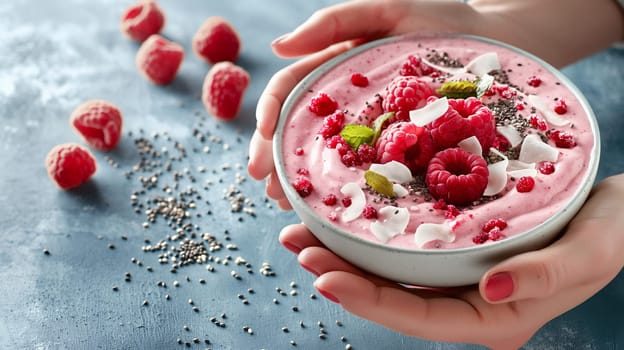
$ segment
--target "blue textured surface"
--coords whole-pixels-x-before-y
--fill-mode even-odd
[[[237,183],[237,172],[244,176],[248,141],[255,124],[255,102],[272,73],[289,63],[271,55],[270,40],[292,29],[315,10],[332,2],[251,1],[221,2],[163,0],[161,4],[168,16],[164,35],[184,45],[187,55],[177,80],[168,87],[156,87],[139,76],[133,63],[137,45],[120,36],[118,21],[129,0],[80,0],[54,1],[0,1],[0,228],[0,349],[178,349],[177,338],[189,343],[196,336],[203,344],[192,344],[192,348],[232,349],[290,349],[294,340],[298,349],[344,349],[347,342],[355,349],[474,349],[469,345],[434,343],[406,337],[354,317],[320,297],[311,299],[313,277],[300,268],[294,256],[278,245],[277,235],[282,226],[297,221],[295,215],[267,206],[263,184],[250,180]],[[140,159],[132,141],[141,135],[154,142],[158,151],[166,147],[170,155],[176,155],[175,140],[185,147],[189,157],[173,162],[173,168],[186,175],[180,180],[180,190],[194,185],[202,196],[189,221],[196,225],[195,232],[209,232],[225,244],[237,244],[238,250],[223,249],[211,255],[223,259],[233,256],[228,265],[212,263],[216,271],[208,272],[203,265],[190,265],[171,274],[169,266],[158,264],[158,253],[142,252],[146,238],[154,243],[174,233],[162,218],[144,229],[145,214],[135,213],[129,199],[133,191],[141,188],[138,173],[127,179],[124,174]],[[68,116],[76,105],[91,98],[109,99],[123,110],[126,124],[123,140],[112,154],[96,153],[99,169],[93,180],[73,192],[58,191],[45,174],[44,156],[55,144],[81,141],[68,125]],[[239,118],[232,123],[215,122],[204,110],[198,97],[207,67],[190,52],[190,38],[204,18],[214,15],[224,16],[240,31],[244,47],[239,62],[253,77]],[[624,347],[624,278],[621,273],[609,286],[581,306],[549,323],[527,344],[526,349],[618,349]],[[611,49],[563,70],[588,97],[602,128],[603,155],[599,178],[624,171],[622,131],[624,127],[624,53]],[[232,184],[255,204],[256,218],[243,213],[231,214],[229,202],[222,196]],[[165,194],[160,188],[173,180],[166,172],[150,195]],[[264,262],[269,262],[276,276],[264,276],[259,272]],[[250,263],[252,274],[233,260],[240,256]],[[200,141],[194,130],[215,137]],[[319,320],[327,331],[326,340],[320,338]],[[212,323],[211,316],[227,324],[224,329]],[[123,281],[127,271],[133,276],[130,282]],[[143,262],[143,267],[131,262],[133,257]],[[232,278],[231,271],[236,271],[242,279]],[[245,325],[253,329],[253,335],[244,331]],[[192,311],[191,298],[200,311]],[[168,288],[156,285],[163,280]]]

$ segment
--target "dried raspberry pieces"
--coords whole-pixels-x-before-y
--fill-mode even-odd
[[[47,172],[52,181],[61,189],[66,190],[77,187],[88,180],[96,171],[96,164],[95,157],[85,148],[77,144],[71,143],[67,143],[56,146],[49,151],[45,161]]]
[[[122,33],[132,40],[139,42],[142,42],[152,35],[160,33],[165,23],[165,17],[162,10],[154,0],[142,0],[137,3],[132,5],[125,10],[122,16],[120,27]]]
[[[246,91],[250,82],[250,77],[248,73],[245,69],[230,62],[224,61],[213,65],[205,77],[202,90],[202,100],[208,113],[221,120],[232,120],[238,115]]]
[[[181,65],[184,57],[184,50],[182,46],[174,42],[168,40],[158,34],[154,34],[144,41],[137,52],[135,62],[138,69],[142,75],[155,84],[164,85],[168,84],[174,80]]]
[[[224,18],[217,16],[213,16],[205,20],[192,38],[192,47],[194,52],[199,58],[203,59],[209,63],[213,64],[224,61],[234,62],[238,59],[241,48],[241,41],[239,35],[232,25]]]
[[[115,148],[120,140],[121,136],[123,120],[122,119],[122,114],[119,108],[110,102],[103,100],[90,100],[78,106],[72,113],[70,117],[70,124],[82,137],[91,147],[103,151],[109,151]]]

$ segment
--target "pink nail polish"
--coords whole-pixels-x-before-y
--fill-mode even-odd
[[[296,254],[298,254],[301,250],[300,248],[296,246],[289,242],[282,242],[282,245],[290,251]]]
[[[493,301],[499,301],[509,297],[513,293],[514,289],[514,283],[512,278],[510,274],[506,272],[501,272],[493,275],[488,278],[485,288],[485,295],[488,300]]]
[[[306,270],[318,277],[319,276],[321,275],[316,271],[310,267],[302,263],[299,264]]]
[[[335,296],[328,292],[324,290],[317,287],[318,292],[324,297],[329,300],[335,303],[340,303],[338,299]]]

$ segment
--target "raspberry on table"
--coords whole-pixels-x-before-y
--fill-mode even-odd
[[[174,80],[181,65],[184,57],[184,50],[182,46],[174,42],[167,40],[158,34],[154,34],[144,41],[137,52],[135,62],[138,69],[147,79],[156,84],[163,85],[168,84]]]
[[[319,135],[320,133],[325,140],[341,132],[344,126],[345,117],[343,111],[336,111],[336,112],[325,117],[319,130]]]
[[[465,205],[480,199],[487,185],[489,172],[486,161],[480,156],[466,151],[460,148],[450,148],[439,152],[432,158],[427,169],[425,180],[431,195],[436,199],[443,199],[447,204],[460,205]]]
[[[72,113],[70,117],[70,124],[82,137],[88,144],[96,149],[103,151],[109,151],[115,148],[121,138],[122,126],[122,114],[119,108],[110,102],[103,100],[90,100],[78,106]]]
[[[476,136],[484,152],[488,151],[496,139],[496,129],[495,122],[492,111],[478,99],[473,97],[465,99],[448,99],[449,108],[443,115],[429,124],[433,141],[434,149],[441,150],[448,148],[456,147],[459,142],[472,136]]]
[[[360,73],[354,73],[353,75],[352,73],[350,80],[352,84],[353,85],[359,87],[366,87],[369,85],[369,81],[367,77]]]
[[[423,107],[426,104],[427,98],[435,94],[426,82],[414,76],[398,76],[392,80],[387,87],[383,98],[382,105],[385,112],[396,112],[393,121],[409,121],[409,111]]]
[[[238,59],[241,47],[241,41],[239,35],[231,24],[224,18],[218,16],[214,16],[206,19],[192,38],[192,47],[195,54],[200,58],[212,64],[223,61],[227,61],[234,62]]]
[[[400,76],[417,76],[415,77],[426,76],[431,74],[434,72],[438,72],[434,68],[422,62],[421,57],[414,55],[409,55],[406,62],[403,63],[399,72]]]
[[[142,42],[152,35],[160,33],[165,23],[165,17],[162,10],[154,0],[142,0],[137,3],[132,5],[125,10],[121,19],[120,28],[122,33],[132,40],[139,42]]]
[[[221,120],[231,120],[236,117],[240,109],[247,88],[250,82],[250,77],[245,69],[230,62],[224,61],[214,64],[207,74],[204,81],[202,91],[202,100],[208,113]]]
[[[433,146],[431,137],[428,131],[410,122],[398,122],[392,124],[382,132],[376,144],[377,154],[377,161],[382,164],[395,160],[407,166],[414,173],[424,170],[433,156]]]
[[[316,115],[324,117],[333,113],[338,109],[338,103],[332,97],[325,93],[320,93],[311,99],[309,104],[308,109]]]
[[[520,178],[516,184],[516,190],[521,193],[524,193],[532,191],[535,185],[535,181],[533,177],[528,176],[524,176]]]
[[[77,187],[89,179],[96,171],[96,161],[94,156],[85,148],[77,144],[71,143],[67,143],[56,146],[49,151],[46,158],[46,167],[48,175],[57,186],[61,189],[66,190]]]

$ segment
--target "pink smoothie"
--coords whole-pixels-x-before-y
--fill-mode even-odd
[[[581,101],[554,75],[539,63],[511,49],[464,37],[411,39],[386,43],[355,55],[339,63],[310,84],[307,89],[294,104],[284,128],[283,143],[285,169],[292,184],[300,177],[311,183],[313,189],[301,197],[321,217],[347,232],[377,243],[409,249],[453,249],[493,243],[527,231],[539,225],[566,207],[588,174],[588,166],[595,143],[592,127]],[[532,162],[525,162],[522,172],[514,173],[511,166],[505,166],[503,187],[494,194],[484,195],[468,204],[451,205],[432,197],[423,181],[427,170],[413,171],[410,182],[393,183],[407,189],[407,194],[400,191],[391,198],[381,195],[367,184],[364,174],[374,164],[381,164],[379,157],[359,165],[346,166],[337,149],[328,147],[328,141],[319,132],[326,117],[317,115],[308,108],[312,99],[323,92],[337,102],[337,111],[344,111],[345,123],[373,127],[373,120],[384,113],[381,102],[386,95],[388,86],[400,73],[409,56],[420,57],[430,73],[417,77],[430,86],[435,95],[428,103],[443,97],[436,91],[444,82],[456,80],[482,81],[486,78],[471,71],[459,71],[480,55],[494,53],[500,69],[488,72],[495,80],[486,94],[477,98],[492,111],[498,132],[494,151],[484,150],[481,155],[492,173],[494,164],[504,160],[503,155],[512,163],[517,160],[527,135],[535,135],[556,157],[550,161],[555,172],[542,171],[545,162],[538,153]],[[376,235],[372,227],[386,224],[392,214],[382,208],[391,207],[405,209],[409,215],[405,228],[386,236]],[[344,188],[346,184],[355,184],[361,189],[367,206],[373,208],[377,215],[358,214],[355,218],[346,219],[343,215],[355,195]],[[521,192],[515,187],[522,175],[534,179],[534,186],[529,192]],[[551,135],[554,130],[571,136],[573,145],[557,145]],[[506,224],[492,232],[486,232],[483,227],[493,218]],[[355,85],[351,79],[355,72],[367,78],[368,83]],[[514,129],[510,136],[500,131],[505,125]],[[560,100],[565,101],[565,110],[554,110]],[[338,201],[325,203],[328,195],[334,195]],[[430,132],[431,123],[421,126],[424,132]],[[442,238],[436,235],[439,228],[444,233]],[[425,234],[416,232],[422,224]],[[468,66],[476,71],[484,67]]]

